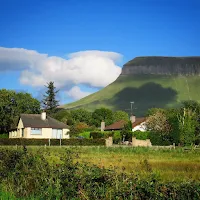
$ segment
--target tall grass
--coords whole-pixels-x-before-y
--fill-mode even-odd
[[[137,199],[141,200],[150,199],[200,199],[200,181],[189,180],[180,182],[163,182],[160,177],[159,173],[154,172],[151,163],[146,159],[140,161],[140,167],[143,171],[144,176],[141,176],[136,170],[131,173],[126,173],[126,168],[124,165],[121,172],[116,172],[116,168],[109,169],[104,166],[101,166],[79,162],[83,158],[79,157],[79,153],[82,149],[84,153],[90,151],[94,148],[73,148],[75,149],[49,148],[44,149],[40,148],[24,148],[20,150],[9,149],[0,149],[0,173],[1,177],[0,182],[0,187],[2,192],[0,196],[5,199],[22,199],[71,199],[109,199],[113,200],[118,199]],[[110,153],[115,150],[99,148],[95,153]],[[59,160],[50,163],[51,157],[54,159],[59,156]],[[142,151],[140,148],[136,151]],[[129,153],[125,155],[131,155]]]

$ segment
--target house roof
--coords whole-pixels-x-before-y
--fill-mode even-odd
[[[126,122],[124,120],[120,120],[120,121],[114,123],[108,126],[106,126],[104,130],[119,130],[123,128]]]
[[[104,130],[121,130],[124,126],[126,122],[124,120],[120,120],[120,121],[114,123],[108,126],[106,126]],[[133,123],[132,124],[132,128],[133,128],[138,125],[145,121],[146,118],[142,117],[143,118],[136,118],[135,122]]]
[[[59,122],[59,121],[48,116],[47,116],[46,120],[42,120],[40,114],[21,114],[20,117],[23,123],[24,127],[39,128],[54,128],[58,129],[69,128],[67,125],[61,122]]]
[[[132,123],[132,128],[133,128],[142,123],[143,122],[145,122],[146,118],[144,117],[140,118],[136,118],[136,119],[134,123]]]

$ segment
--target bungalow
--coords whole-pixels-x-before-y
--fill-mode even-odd
[[[9,132],[9,138],[35,138],[40,139],[45,138],[58,139],[62,138],[65,139],[69,139],[69,127],[65,124],[53,118],[46,115],[46,112],[42,112],[41,114],[21,114],[16,129]]]
[[[146,123],[145,125],[146,118],[142,117],[143,118],[136,118],[135,116],[131,116],[130,119],[130,120],[132,123],[132,130],[133,132],[138,130],[143,132],[146,131]],[[124,126],[126,122],[124,120],[120,120],[120,121],[114,123],[108,126],[106,126],[104,130],[106,131],[110,131],[121,130]]]

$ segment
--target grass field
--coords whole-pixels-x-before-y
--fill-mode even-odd
[[[138,109],[135,110],[136,115],[144,115],[147,110],[152,107],[177,107],[181,101],[186,100],[195,100],[200,102],[200,92],[197,91],[200,85],[200,76],[184,76],[144,75],[124,75],[118,77],[118,79],[108,86],[99,91],[80,100],[64,106],[66,108],[74,108],[83,107],[89,110],[94,110],[100,107],[107,107],[113,110],[127,110],[130,106],[130,100],[135,102],[134,106]]]
[[[190,150],[185,152],[183,149],[169,150],[155,150],[146,148],[118,147],[113,148],[99,147],[47,147],[46,149],[43,147],[27,147],[29,151],[36,153],[38,151],[42,151],[49,162],[53,164],[60,163],[60,156],[66,153],[66,149],[70,149],[74,153],[74,157],[75,161],[82,163],[94,164],[101,168],[114,169],[119,172],[125,172],[129,173],[137,174],[144,177],[150,173],[154,173],[163,181],[172,181],[195,180],[200,180],[200,151]],[[14,147],[5,147],[8,148],[16,148]]]
[[[14,200],[18,199],[31,200],[50,199],[48,200],[63,199],[76,200],[80,199],[87,200],[99,199],[104,200],[126,200],[136,199],[141,200],[154,199],[165,200],[200,199],[200,152],[196,150],[192,150],[184,151],[183,149],[169,150],[156,150],[146,148],[118,147],[109,148],[103,147],[38,147],[28,146],[27,149],[23,147],[11,147],[0,147],[0,199],[7,199]]]

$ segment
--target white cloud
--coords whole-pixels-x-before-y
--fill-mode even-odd
[[[78,100],[87,96],[91,94],[92,93],[88,92],[81,91],[80,87],[76,86],[74,86],[74,87],[70,89],[70,90],[66,92],[68,96],[69,96],[75,100]]]
[[[11,71],[16,70],[21,71],[20,82],[21,84],[28,85],[35,87],[43,87],[46,83],[50,81],[54,81],[57,88],[61,89],[67,86],[70,87],[76,86],[78,84],[88,85],[92,87],[104,87],[111,83],[118,77],[121,72],[121,68],[115,63],[122,58],[121,54],[113,52],[101,51],[82,51],[69,54],[66,59],[60,57],[54,56],[49,56],[46,54],[41,54],[36,51],[19,48],[8,48],[0,47],[0,71]]]

